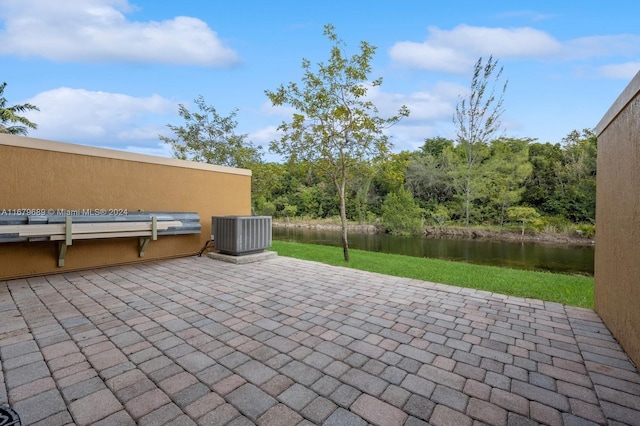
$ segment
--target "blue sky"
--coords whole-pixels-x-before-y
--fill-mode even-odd
[[[368,94],[384,116],[392,116],[403,103],[411,109],[411,116],[388,131],[396,150],[416,150],[426,138],[438,136],[454,138],[452,115],[459,97],[468,89],[475,60],[493,55],[503,67],[509,84],[504,101],[503,129],[506,136],[531,138],[556,143],[574,129],[593,128],[640,68],[640,2],[636,0],[528,1],[413,1],[195,0],[179,1],[137,0],[0,0],[0,82],[6,81],[5,97],[10,105],[25,102],[36,104],[41,110],[26,115],[40,126],[28,134],[33,137],[171,157],[170,148],[159,141],[158,134],[171,135],[165,124],[183,124],[177,112],[180,103],[193,110],[192,101],[200,94],[224,116],[238,108],[238,132],[248,134],[249,140],[266,148],[277,135],[276,126],[291,117],[291,110],[272,107],[264,92],[300,78],[302,57],[315,63],[327,60],[331,44],[322,34],[324,24],[331,23],[348,46],[348,54],[357,53],[362,39],[377,47],[371,78],[383,77],[382,87]]]

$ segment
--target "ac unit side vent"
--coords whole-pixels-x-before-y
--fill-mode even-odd
[[[222,253],[238,256],[262,252],[271,246],[272,238],[272,220],[271,216],[212,216],[212,236],[215,242],[215,247]]]

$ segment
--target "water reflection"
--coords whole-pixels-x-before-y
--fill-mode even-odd
[[[401,237],[384,234],[349,234],[349,246],[352,248],[387,253],[401,254],[410,256],[435,258],[530,270],[537,270],[566,273],[593,275],[594,247],[556,246],[542,244],[492,241],[488,240],[438,239],[419,237]],[[301,242],[337,246],[341,245],[339,232],[299,228],[273,228],[273,238],[277,240]]]

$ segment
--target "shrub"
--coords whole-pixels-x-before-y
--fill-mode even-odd
[[[261,207],[260,212],[259,210],[260,215],[267,216],[272,216],[274,215],[276,211],[276,207],[274,203],[270,202],[264,202]]]
[[[389,193],[382,206],[382,220],[386,230],[395,235],[405,235],[418,234],[422,232],[422,224],[423,210],[416,203],[411,193],[405,189],[401,189],[396,192]]]
[[[577,224],[575,228],[575,232],[580,235],[584,236],[588,238],[593,238],[595,235],[595,225],[591,224]]]
[[[442,227],[450,220],[450,216],[449,212],[446,207],[440,205],[436,205],[430,213],[430,215],[435,225]]]
[[[567,226],[572,224],[566,218],[559,216],[544,216],[539,218],[537,230],[547,233],[553,233],[553,234],[561,232],[565,230]]]
[[[539,212],[535,208],[518,206],[507,209],[507,214],[510,219],[520,222],[521,226],[521,235],[524,236],[525,230],[527,226],[536,226],[538,222],[540,216]]]

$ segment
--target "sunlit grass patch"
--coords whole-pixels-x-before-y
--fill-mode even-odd
[[[561,303],[566,305],[593,308],[594,281],[593,277],[577,276],[545,272],[529,271],[426,258],[421,258],[392,254],[350,249],[351,262],[345,263],[341,247],[274,241],[272,249],[282,256],[315,261],[331,265],[348,267],[361,270],[475,289],[526,298],[532,298]]]

